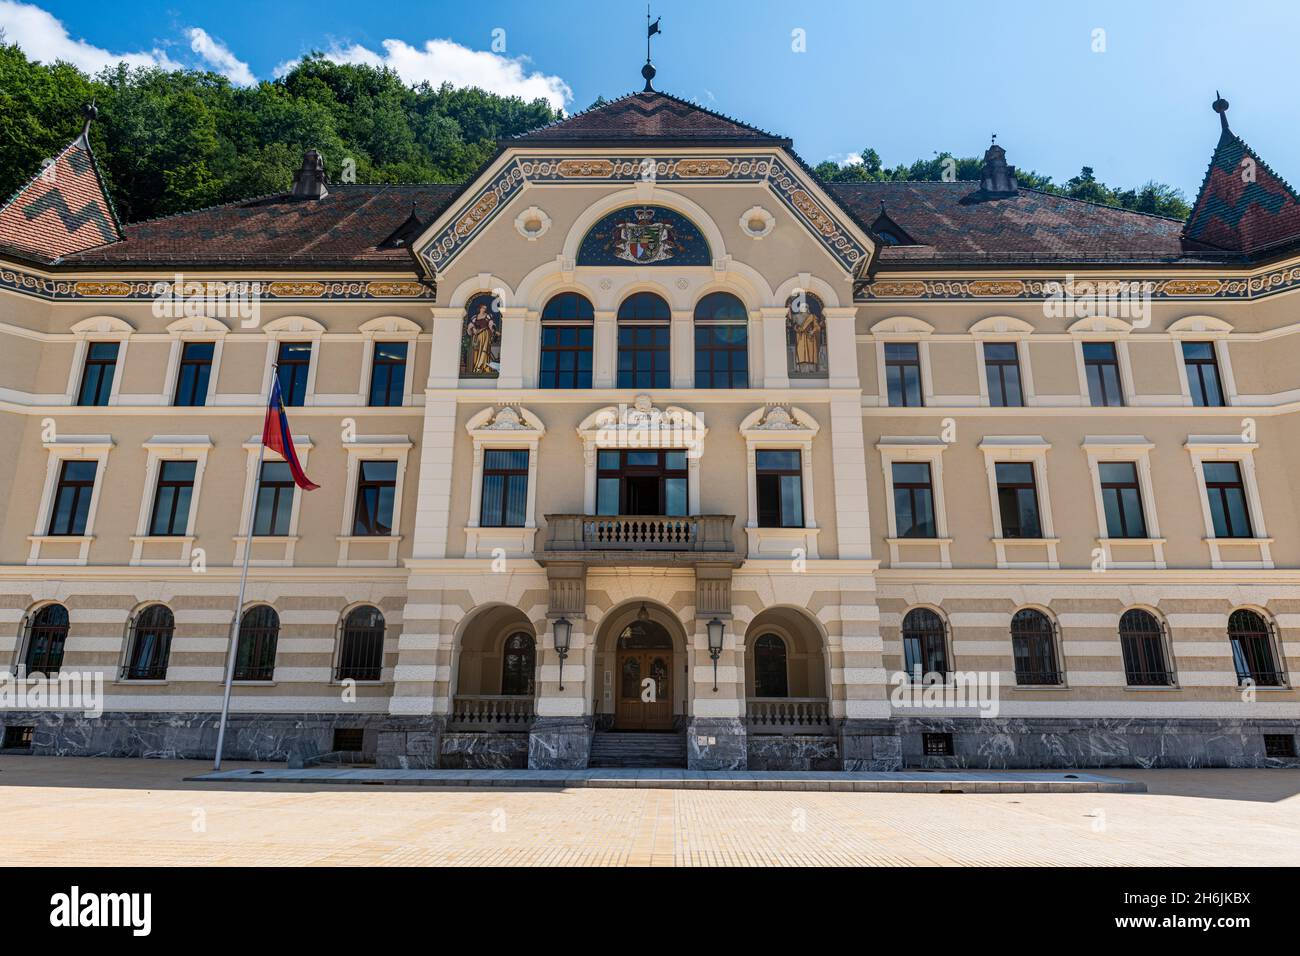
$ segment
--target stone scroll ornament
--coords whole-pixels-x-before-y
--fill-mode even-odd
[[[789,377],[824,378],[828,373],[826,326],[822,303],[814,294],[800,292],[788,298],[786,319],[788,366]]]
[[[467,305],[463,328],[459,376],[463,378],[498,378],[500,370],[501,315],[496,306],[496,297],[491,293],[481,293],[471,298]]]

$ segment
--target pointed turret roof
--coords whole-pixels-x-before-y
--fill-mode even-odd
[[[1250,254],[1291,241],[1300,240],[1300,198],[1288,183],[1275,173],[1241,138],[1230,130],[1226,116],[1229,103],[1219,96],[1212,106],[1220,116],[1221,133],[1204,180],[1184,229],[1184,237],[1188,242],[1223,250]]]
[[[122,238],[123,232],[89,142],[89,130],[95,109],[91,106],[82,132],[0,208],[0,244],[28,258],[51,264],[70,254],[117,242]]]
[[[655,143],[661,145],[772,145],[790,147],[789,139],[762,130],[672,95],[656,91],[644,91],[627,95],[539,128],[502,141],[502,145],[519,146],[571,143],[587,146],[616,146],[630,141]]]

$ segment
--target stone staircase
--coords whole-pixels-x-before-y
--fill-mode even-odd
[[[593,739],[589,767],[596,768],[685,768],[687,764],[685,733],[623,732],[596,732]]]

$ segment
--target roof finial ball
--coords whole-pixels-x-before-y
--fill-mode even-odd
[[[641,69],[641,74],[645,80],[645,86],[642,92],[655,92],[652,85],[652,81],[656,75],[656,70],[651,63],[647,62]]]
[[[1229,129],[1226,117],[1226,113],[1229,108],[1229,102],[1221,96],[1221,94],[1216,89],[1216,99],[1212,105],[1213,110],[1219,114],[1222,127],[1225,132]]]

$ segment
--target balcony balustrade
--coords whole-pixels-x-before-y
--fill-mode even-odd
[[[827,734],[831,732],[829,701],[825,698],[747,698],[746,709],[746,721],[749,732],[758,735],[804,735]]]
[[[586,563],[621,563],[666,564],[726,561],[739,563],[732,538],[733,515],[656,516],[640,515],[591,515],[554,514],[546,516],[548,534],[543,552],[538,555],[538,560],[580,560]]]
[[[448,730],[463,732],[507,732],[527,733],[535,720],[535,702],[533,696],[497,695],[455,695],[448,723]]]

